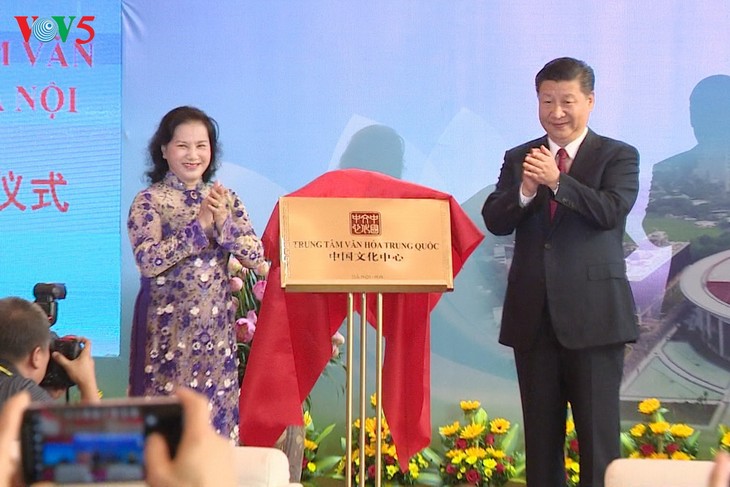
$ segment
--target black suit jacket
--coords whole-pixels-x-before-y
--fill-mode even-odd
[[[519,195],[524,157],[530,149],[549,144],[545,136],[507,151],[495,191],[489,195],[481,212],[488,230],[497,235],[515,234],[514,250],[503,309],[500,343],[522,350],[530,349],[543,318],[546,299],[553,328],[560,343],[567,348],[574,349],[634,341],[639,336],[633,298],[627,278],[622,244],[627,216],[636,199],[638,191],[638,153],[635,148],[622,142],[598,135],[589,130],[574,159],[569,174],[561,174],[556,200],[559,204],[552,222],[549,213],[549,202],[554,196],[548,186],[540,186],[535,198],[526,207],[521,207]]]

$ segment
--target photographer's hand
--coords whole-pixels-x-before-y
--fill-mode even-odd
[[[100,401],[96,379],[94,361],[91,351],[91,343],[87,338],[80,337],[79,340],[83,346],[83,348],[78,356],[74,360],[70,360],[59,352],[54,352],[52,358],[61,365],[68,375],[70,379],[76,383],[79,389],[82,401],[88,403],[95,403]]]
[[[24,485],[20,481],[20,476],[19,461],[20,457],[18,440],[23,412],[30,403],[30,395],[26,392],[21,392],[7,400],[0,414],[0,487],[7,487],[17,485]]]
[[[226,440],[215,433],[210,424],[210,418],[207,398],[190,389],[180,388],[175,392],[182,404],[184,413],[183,434],[174,459],[170,457],[169,449],[163,437],[157,433],[149,435],[145,448],[145,461],[148,466],[146,482],[152,487],[233,487],[235,483],[235,471],[233,455],[233,446]]]

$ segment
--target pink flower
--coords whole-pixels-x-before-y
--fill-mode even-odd
[[[466,440],[462,438],[459,438],[459,439],[455,441],[455,447],[463,450],[467,448],[468,444]]]
[[[331,352],[331,357],[334,359],[339,357],[340,353],[339,346],[344,344],[345,339],[343,335],[338,332],[336,332],[331,338],[332,347]]]
[[[230,275],[234,275],[236,274],[243,269],[243,265],[241,263],[237,258],[232,255],[230,255],[228,263],[228,271]]]
[[[267,281],[265,280],[258,280],[254,285],[252,289],[252,291],[257,300],[261,301],[263,298],[265,292]]]
[[[474,469],[471,469],[466,472],[466,479],[468,483],[473,484],[477,484],[480,480],[480,476],[478,471]]]
[[[674,453],[680,449],[680,446],[676,443],[675,442],[668,444],[666,447],[666,452],[670,455]]]
[[[264,261],[256,267],[255,272],[260,276],[264,277],[268,276],[268,275],[270,268],[270,264],[268,261]]]
[[[656,452],[653,446],[649,444],[644,444],[640,446],[640,451],[642,455],[646,457],[650,456]]]
[[[493,434],[487,434],[485,437],[485,441],[486,445],[491,446],[493,446],[495,443],[495,438]]]
[[[234,278],[229,279],[229,285],[231,292],[236,292],[240,291],[243,287],[243,281],[241,278],[237,277],[232,277]]]
[[[456,473],[457,471],[457,470],[456,466],[451,463],[447,464],[445,469],[447,474],[452,475]]]
[[[253,338],[256,328],[257,316],[256,311],[252,310],[247,313],[246,318],[239,318],[236,322],[236,340],[243,343],[250,343]]]

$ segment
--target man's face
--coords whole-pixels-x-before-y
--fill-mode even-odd
[[[569,81],[543,81],[540,85],[538,93],[540,123],[546,131],[549,137],[560,146],[564,146],[576,139],[587,126],[589,117],[594,105],[594,96],[593,92],[587,95],[581,91],[578,79]]]

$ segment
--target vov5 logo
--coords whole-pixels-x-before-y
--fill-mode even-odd
[[[62,42],[66,42],[70,32],[74,26],[74,21],[77,16],[52,16],[49,18],[40,18],[37,16],[32,16],[30,22],[28,16],[14,16],[17,22],[25,43],[29,42],[31,35],[39,41],[45,43],[53,40],[57,34]],[[95,30],[90,24],[95,18],[95,16],[83,16],[76,22],[75,29],[79,29],[86,32],[85,37],[77,37],[75,41],[78,44],[84,44],[92,41],[95,36]]]

